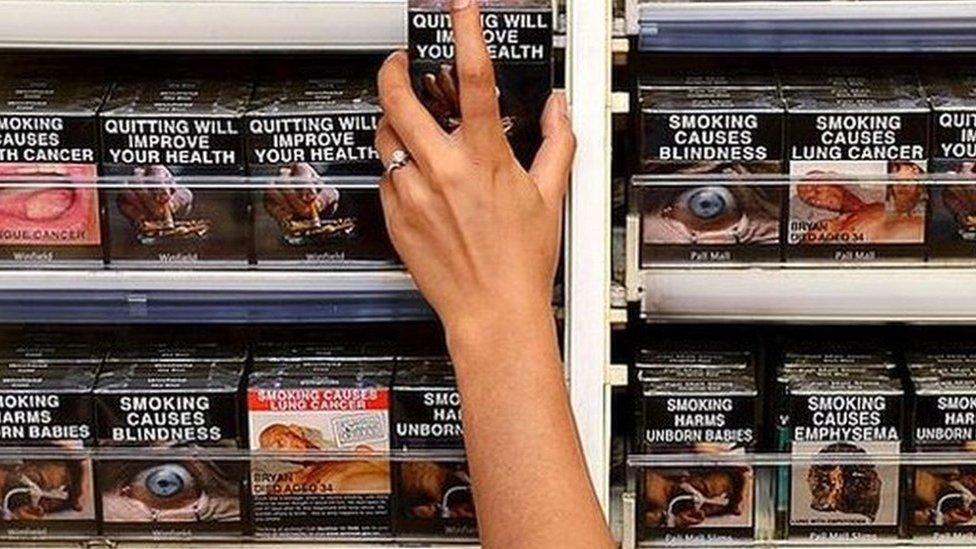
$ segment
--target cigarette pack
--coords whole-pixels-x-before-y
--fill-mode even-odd
[[[917,91],[902,90],[894,95],[884,89],[834,88],[827,90],[794,90],[787,93],[788,111],[786,129],[789,172],[793,179],[789,193],[789,219],[787,225],[787,259],[797,261],[873,262],[878,261],[921,261],[924,257],[927,191],[920,177],[928,168],[928,105]]]
[[[784,108],[778,89],[715,87],[685,88],[658,88],[646,83],[640,90],[640,170],[645,173],[690,176],[726,175],[737,180],[734,184],[705,180],[684,186],[663,185],[643,187],[638,195],[642,224],[641,262],[646,265],[658,263],[730,263],[780,260],[780,231],[784,189],[782,185],[748,185],[749,174],[780,174],[783,166],[783,134]]]
[[[36,358],[32,360],[0,359],[0,451],[5,447],[36,447],[39,454],[50,451],[51,457],[4,456],[0,461],[0,495],[2,499],[0,534],[6,538],[47,538],[63,536],[89,536],[97,533],[95,488],[92,461],[88,456],[57,455],[58,451],[82,450],[93,446],[95,439],[95,426],[92,398],[97,362],[85,363],[49,362]]]
[[[250,448],[254,450],[308,454],[308,459],[263,457],[252,464],[250,485],[252,521],[255,534],[261,537],[363,538],[388,536],[391,531],[391,469],[388,457],[367,455],[387,453],[390,449],[389,406],[393,357],[365,356],[340,351],[316,353],[303,358],[286,351],[303,345],[283,346],[286,355],[278,358],[266,355],[267,348],[257,357],[250,376],[247,395]],[[346,453],[366,455],[360,459]]]
[[[0,265],[19,267],[70,267],[100,265],[103,259],[101,226],[98,195],[94,184],[98,169],[99,139],[96,114],[108,90],[107,85],[68,78],[14,78],[0,82],[0,176],[18,184],[0,190]],[[53,180],[64,181],[64,186],[51,186]],[[33,187],[29,183],[43,183]]]
[[[244,366],[242,362],[230,369],[226,363],[198,361],[184,364],[163,360],[159,362],[117,362],[100,373],[95,390],[98,442],[100,446],[141,448],[145,454],[133,459],[105,459],[96,464],[102,514],[102,532],[107,535],[138,535],[160,538],[242,535],[245,531],[242,511],[247,464],[228,455],[244,445],[241,385]],[[206,449],[215,454],[206,458],[184,455],[195,449]],[[146,458],[154,453],[160,454],[158,459]],[[229,456],[221,460],[221,450]]]
[[[249,257],[250,191],[229,184],[245,174],[243,117],[252,90],[249,84],[188,79],[126,82],[115,86],[100,113],[102,148],[102,174],[113,178],[113,185],[103,193],[108,213],[110,267],[160,268],[246,267]],[[209,185],[191,185],[180,176],[207,176]]]
[[[247,133],[246,155],[250,174],[271,180],[261,181],[262,188],[254,192],[255,250],[258,267],[300,266],[324,268],[394,267],[398,262],[387,235],[378,193],[378,178],[383,171],[374,143],[376,127],[381,113],[372,84],[363,80],[349,79],[316,79],[259,85],[246,119]],[[359,184],[343,183],[351,180],[350,176],[356,177]]]
[[[541,142],[540,118],[553,86],[553,0],[485,0],[480,2],[482,26],[489,54],[494,64],[503,127],[517,157],[526,169],[530,166]],[[462,125],[458,79],[448,0],[408,0],[408,37],[412,76],[416,93],[446,131],[454,131]]]
[[[391,412],[392,418],[391,432],[393,448],[408,454],[394,462],[394,534],[401,537],[477,539],[477,526],[469,472],[465,458],[445,455],[443,459],[412,457],[409,453],[433,450],[464,452],[460,402],[452,365],[446,357],[398,357],[392,392]]]

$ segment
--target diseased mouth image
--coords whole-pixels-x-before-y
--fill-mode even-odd
[[[819,464],[811,467],[807,476],[807,483],[812,495],[811,507],[817,511],[856,514],[862,515],[871,521],[875,521],[880,505],[882,481],[874,465],[868,464]],[[834,443],[821,450],[821,454],[850,453],[866,454],[865,450],[850,443]]]
[[[136,238],[144,245],[154,245],[174,240],[203,239],[210,234],[212,227],[212,220],[202,218],[198,219],[189,218],[193,208],[194,196],[190,189],[177,183],[171,172],[163,166],[154,165],[147,167],[139,167],[134,170],[133,179],[127,183],[134,188],[127,188],[119,192],[116,201],[118,209],[132,224],[136,231]]]
[[[319,175],[312,166],[306,163],[297,163],[280,169],[280,177],[289,179],[288,183],[293,184],[291,178],[308,180],[307,186],[298,187],[288,186],[274,188],[274,184],[264,192],[263,203],[268,214],[277,221],[282,231],[281,237],[285,244],[295,246],[307,245],[342,237],[348,237],[356,232],[357,218],[348,216],[340,217],[334,216],[338,210],[341,196],[338,189],[323,184]]]
[[[75,245],[96,244],[100,243],[96,194],[94,188],[76,187],[48,187],[38,188],[16,187],[0,188],[0,243],[8,245]],[[15,175],[35,177],[43,176],[62,177],[69,175],[87,175],[59,169],[0,167],[0,175],[8,176]]]

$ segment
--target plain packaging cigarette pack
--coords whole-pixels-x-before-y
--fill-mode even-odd
[[[126,82],[115,86],[100,114],[102,146],[102,175],[114,176],[114,186],[105,192],[109,231],[109,263],[114,266],[146,267],[161,266],[189,268],[210,266],[243,267],[248,263],[249,193],[241,188],[204,188],[181,181],[179,176],[245,176],[243,116],[252,90],[249,84],[191,79],[173,80]]]
[[[93,446],[95,439],[95,426],[92,403],[92,391],[97,363],[51,363],[36,359],[28,361],[0,359],[0,446],[15,447],[38,446],[69,450],[79,450]],[[92,460],[88,458],[64,456],[59,458],[8,458],[0,460],[0,497],[3,503],[0,533],[13,538],[29,538],[49,536],[93,535],[96,531],[96,502]]]
[[[385,453],[389,451],[389,394],[393,363],[392,357],[336,352],[320,346],[321,352],[294,353],[303,345],[281,347],[282,357],[266,354],[275,347],[268,346],[256,357],[247,392],[250,449],[310,453],[309,460],[267,457],[253,462],[251,470],[252,520],[255,534],[264,537],[381,537],[390,535],[391,475],[389,458],[335,458],[336,453]]]
[[[503,128],[519,161],[527,168],[531,165],[542,139],[539,121],[553,84],[553,2],[549,0],[488,0],[480,2],[484,32],[489,54],[494,64]],[[462,123],[457,72],[454,62],[454,48],[448,0],[409,0],[408,36],[412,76],[416,92],[431,113],[446,130],[454,132]]]
[[[241,383],[243,372],[243,362],[231,368],[224,362],[194,362],[177,369],[179,363],[117,363],[100,373],[95,393],[99,445],[146,449],[145,453],[159,452],[159,459],[105,459],[96,464],[101,504],[103,533],[116,535],[139,534],[154,537],[182,537],[195,534],[240,535],[244,533],[243,510],[245,463],[229,459],[180,457],[179,452],[199,448],[224,449],[229,452],[243,446]]]
[[[107,85],[68,78],[14,78],[0,82],[0,177],[25,180],[20,183],[39,178],[65,179],[64,187],[50,187],[29,188],[25,186],[0,188],[0,264],[28,267],[50,267],[88,265],[102,261],[102,239],[98,197],[94,179],[98,171],[99,142],[96,113],[107,92]]]
[[[926,352],[910,355],[908,361],[913,396],[911,441],[915,452],[970,452],[976,433],[976,356],[973,352],[960,353]],[[958,541],[976,539],[976,519],[973,512],[976,499],[974,495],[974,468],[963,462],[906,467],[906,478],[912,503],[907,515],[908,534],[915,538],[935,538],[950,537]]]
[[[639,170],[645,173],[695,175],[724,174],[741,179],[751,174],[778,174],[783,165],[783,131],[784,109],[778,90],[771,88],[704,87],[700,88],[657,88],[655,83],[644,83],[639,91],[641,108]],[[749,261],[780,261],[780,218],[783,196],[783,188],[775,185],[749,185],[732,185],[706,182],[685,186],[654,185],[640,189],[636,196],[642,216],[641,260],[643,264],[664,263],[727,263]]]
[[[638,536],[641,541],[706,544],[711,541],[754,538],[756,522],[755,489],[755,471],[751,466],[730,464],[719,466],[650,466],[642,468],[637,478],[638,510]],[[756,443],[758,412],[757,392],[752,376],[745,371],[716,378],[659,379],[641,384],[641,426],[638,447],[644,453],[734,453],[750,451]]]
[[[903,436],[904,392],[899,381],[887,378],[881,369],[868,374],[854,372],[832,378],[798,377],[788,381],[789,449],[794,455],[845,454],[868,457],[874,454],[885,456],[899,453]],[[797,461],[790,466],[787,527],[790,537],[862,539],[897,536],[901,508],[901,479],[897,465],[864,461],[847,463],[825,460]]]
[[[259,85],[246,119],[248,174],[273,179],[261,182],[262,188],[254,193],[255,253],[258,267],[271,267],[297,264],[322,268],[377,267],[394,265],[398,262],[386,235],[384,219],[379,200],[377,182],[383,168],[373,142],[381,110],[371,82],[353,79],[316,79]],[[360,185],[343,185],[341,180],[350,176],[357,177]]]
[[[477,538],[477,528],[467,462],[463,457],[436,459],[406,456],[394,462],[394,533],[399,536],[420,537]],[[439,357],[402,357],[397,359],[391,402],[393,449],[404,452],[437,450],[464,453],[461,419],[460,396],[457,389],[452,365],[448,359]]]
[[[793,179],[789,195],[789,219],[787,225],[787,259],[868,262],[880,260],[923,260],[928,193],[916,178],[927,171],[929,106],[916,87],[911,89],[835,88],[823,90],[787,90],[786,144],[789,172]],[[870,176],[880,176],[881,181],[871,181]]]
[[[932,108],[931,147],[931,172],[949,177],[957,177],[959,181],[948,181],[943,185],[930,186],[931,200],[931,216],[927,238],[929,257],[940,261],[976,261],[976,87],[972,81],[963,81],[943,77],[930,80],[925,87]]]

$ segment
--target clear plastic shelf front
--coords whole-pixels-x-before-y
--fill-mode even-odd
[[[400,264],[387,238],[375,177],[321,177],[306,165],[299,164],[280,177],[177,177],[162,166],[138,169],[130,176],[93,177],[59,176],[6,176],[0,179],[0,265],[9,268],[56,269],[60,268],[169,270],[186,269],[244,270],[249,269],[359,270],[395,269]]]
[[[663,546],[794,546],[857,545],[870,546],[972,544],[976,533],[973,516],[976,460],[970,452],[892,453],[878,443],[827,444],[813,452],[798,446],[788,453],[754,454],[701,445],[692,453],[633,455],[629,458],[629,486],[624,495],[624,539],[640,547]]]
[[[5,541],[63,541],[101,539],[117,541],[234,541],[255,540],[284,541],[352,541],[432,543],[477,541],[477,528],[464,451],[328,452],[297,448],[312,446],[314,433],[286,423],[271,425],[260,434],[294,450],[242,450],[184,446],[148,448],[64,448],[50,447],[2,448],[0,462],[3,519],[0,537]]]

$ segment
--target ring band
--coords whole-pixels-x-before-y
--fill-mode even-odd
[[[386,174],[389,175],[393,172],[406,166],[411,160],[409,153],[401,149],[397,149],[392,153],[389,164],[386,169]]]

